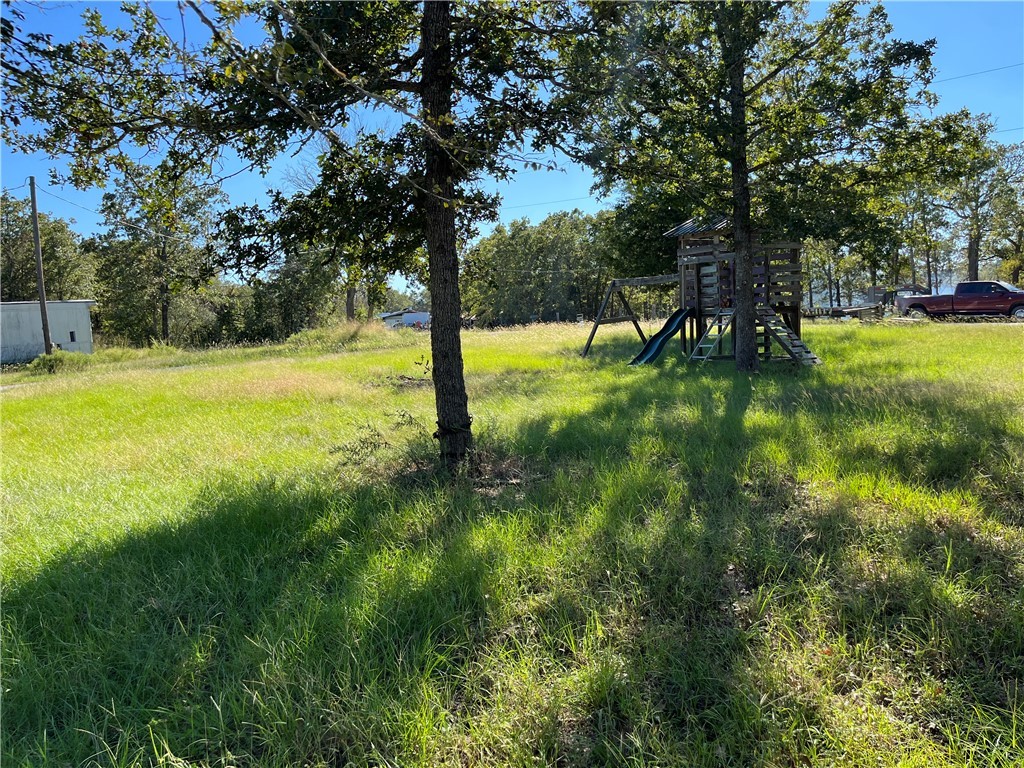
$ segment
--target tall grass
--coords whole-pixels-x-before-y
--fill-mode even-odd
[[[279,343],[241,344],[197,349],[180,349],[167,344],[157,343],[145,348],[99,344],[93,354],[58,351],[51,355],[39,357],[27,365],[6,367],[2,381],[5,385],[22,382],[50,374],[93,369],[107,371],[117,368],[122,369],[218,365],[295,355],[306,356],[383,349],[392,349],[420,344],[426,334],[409,329],[389,329],[381,323],[361,323],[351,322],[325,328],[299,332]]]
[[[3,401],[3,759],[13,765],[940,765],[1017,766],[1022,756],[1020,683],[1024,673],[1024,336],[1018,326],[859,327],[821,324],[806,335],[826,365],[809,370],[774,363],[757,377],[739,376],[726,364],[686,365],[671,355],[654,367],[628,368],[636,337],[603,333],[587,361],[577,357],[586,329],[570,325],[465,334],[467,377],[478,447],[471,467],[452,480],[433,463],[433,394],[423,366],[429,347],[425,335],[374,336],[372,341],[307,338],[273,349],[185,355],[98,364],[80,373],[24,377]]]

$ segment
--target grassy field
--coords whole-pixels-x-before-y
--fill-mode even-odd
[[[451,483],[440,479],[433,464],[433,392],[423,373],[429,348],[425,334],[348,330],[306,335],[283,346],[207,353],[105,351],[79,370],[3,376],[2,765],[335,766],[349,765],[1020,766],[1024,757],[1024,326],[923,324],[898,326],[818,325],[805,334],[824,366],[796,369],[778,362],[757,377],[739,376],[726,364],[686,365],[670,354],[655,367],[628,368],[636,337],[602,331],[589,359],[577,357],[588,329],[570,325],[465,333],[467,378],[479,449],[471,469]]]

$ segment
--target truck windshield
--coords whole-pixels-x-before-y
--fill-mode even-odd
[[[1007,282],[1001,281],[997,281],[997,284],[1001,286],[1011,292],[1022,292],[1022,290],[1014,285]]]

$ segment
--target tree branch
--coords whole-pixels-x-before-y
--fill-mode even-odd
[[[326,128],[322,120],[315,114],[304,109],[293,103],[291,99],[275,85],[266,81],[255,66],[246,62],[247,67],[260,84],[286,108],[294,113],[311,129],[322,134],[336,147],[343,151],[348,148],[333,130]],[[246,61],[238,49],[237,44],[227,38],[220,29],[201,9],[195,0],[186,0],[187,4],[197,15],[204,25],[209,28],[215,39],[238,56],[239,61]]]

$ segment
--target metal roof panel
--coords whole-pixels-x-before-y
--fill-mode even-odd
[[[728,231],[732,226],[731,218],[724,215],[718,215],[708,218],[701,218],[695,217],[675,227],[664,233],[665,237],[677,237],[688,235]]]

